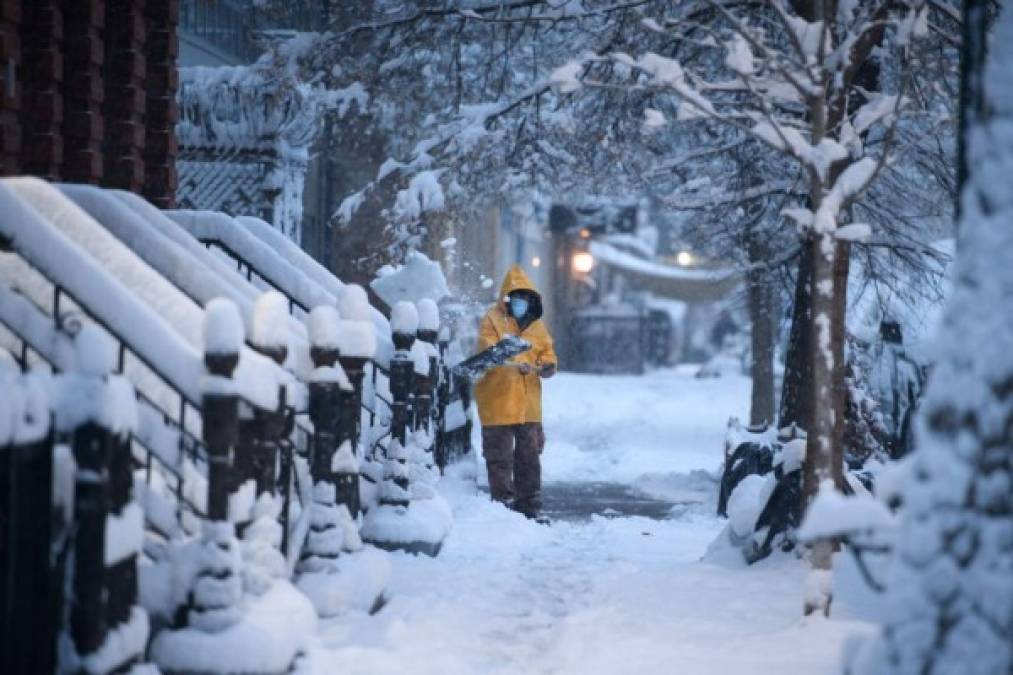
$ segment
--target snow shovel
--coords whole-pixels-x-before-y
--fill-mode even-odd
[[[507,335],[496,344],[468,358],[451,368],[452,373],[456,376],[474,380],[478,378],[491,368],[507,365],[508,360],[531,349],[531,344],[517,336]]]

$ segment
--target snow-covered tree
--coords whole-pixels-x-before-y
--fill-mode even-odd
[[[736,130],[766,145],[794,164],[803,177],[798,188],[799,200],[782,211],[806,235],[811,267],[810,373],[812,394],[804,493],[811,497],[822,482],[842,483],[843,439],[844,365],[844,326],[850,243],[870,238],[870,225],[852,220],[852,205],[896,159],[895,133],[906,99],[913,57],[912,40],[928,34],[928,9],[922,1],[903,2],[841,3],[831,7],[819,2],[803,5],[804,15],[787,5],[771,1],[768,12],[747,12],[734,5],[708,0],[716,19],[705,26],[691,26],[723,61],[724,69],[708,76],[677,59],[650,52],[638,55],[610,54],[607,61],[623,65],[638,75],[636,86],[674,93],[680,119],[705,118]],[[809,555],[813,570],[804,611],[829,613],[832,542],[814,543]],[[864,90],[860,75],[876,49],[895,53],[900,66],[894,88],[875,91]],[[594,81],[594,72],[582,76],[573,63],[556,70],[557,80],[570,89]],[[677,31],[685,31],[690,21],[670,17],[665,24]],[[868,133],[879,127],[879,143]],[[585,59],[580,63],[594,65],[596,59]]]
[[[867,645],[849,666],[854,673],[946,673],[993,674],[1013,672],[1013,439],[1010,434],[1013,410],[1013,286],[1010,261],[1013,248],[1013,195],[1007,181],[1013,166],[1013,13],[1005,6],[992,37],[982,92],[964,100],[971,105],[965,145],[968,180],[962,192],[962,210],[954,286],[940,340],[940,359],[932,374],[916,430],[916,449],[904,499],[905,505],[890,578],[888,613],[882,635]],[[985,36],[980,22],[968,49],[981,53]]]

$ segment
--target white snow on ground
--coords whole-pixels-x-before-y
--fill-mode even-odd
[[[394,554],[388,605],[374,617],[357,611],[322,622],[320,637],[303,665],[307,672],[369,674],[572,673],[582,675],[634,673],[818,675],[837,672],[842,644],[850,634],[868,634],[868,625],[852,619],[801,619],[805,565],[792,555],[780,555],[746,568],[736,550],[715,542],[726,523],[714,516],[714,486],[700,470],[715,471],[720,464],[727,415],[745,415],[749,381],[740,377],[697,380],[685,371],[661,371],[642,377],[603,377],[563,374],[545,384],[547,445],[543,455],[545,481],[615,481],[650,487],[655,494],[684,498],[687,485],[703,503],[664,521],[632,517],[537,525],[495,504],[466,480],[451,475],[439,485],[454,510],[455,526],[437,559]],[[846,589],[841,588],[833,611],[840,617],[854,617]]]
[[[653,474],[688,473],[696,468],[717,472],[723,460],[722,450],[728,417],[733,416],[748,421],[749,378],[732,376],[709,379],[693,378],[698,366],[649,373],[644,376],[607,376],[565,374],[544,383],[543,408],[548,443],[542,457],[544,481],[613,481],[629,483]],[[658,481],[652,481],[656,490],[664,490]]]

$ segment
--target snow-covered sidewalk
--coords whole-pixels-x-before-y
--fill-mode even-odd
[[[438,559],[395,554],[390,604],[375,616],[351,614],[323,623],[319,639],[305,666],[319,673],[391,674],[524,673],[751,673],[834,673],[847,634],[868,632],[868,625],[852,620],[801,619],[803,563],[782,555],[747,568],[734,551],[712,545],[725,524],[713,515],[715,484],[704,472],[717,471],[728,414],[744,415],[748,401],[748,379],[696,380],[683,371],[662,371],[640,378],[561,375],[546,386],[545,481],[626,482],[678,503],[669,519],[593,517],[588,521],[536,525],[492,502],[461,476],[444,479],[440,486],[455,510],[456,525]],[[845,599],[834,609],[839,616],[852,616]]]

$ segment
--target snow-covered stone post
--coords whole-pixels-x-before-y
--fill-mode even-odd
[[[424,376],[417,377],[415,390],[416,402],[416,416],[415,423],[416,429],[432,430],[433,424],[435,392],[438,379],[438,372],[439,352],[436,346],[439,332],[439,309],[433,300],[427,298],[420,301],[417,306],[419,314],[419,327],[417,331],[417,338],[425,353],[428,363],[428,373]]]
[[[203,414],[203,438],[208,454],[208,486],[207,509],[208,520],[204,523],[197,560],[197,568],[188,600],[187,624],[201,631],[212,633],[222,631],[240,620],[243,615],[239,605],[242,595],[241,554],[229,513],[232,460],[239,438],[239,399],[231,376],[239,363],[240,351],[244,341],[244,327],[237,307],[229,300],[218,298],[208,303],[205,310],[204,333],[206,375],[203,382],[202,410]]]
[[[434,448],[434,456],[437,466],[442,473],[445,469],[449,459],[447,429],[447,410],[450,404],[451,394],[451,376],[447,360],[450,342],[452,335],[449,326],[441,326],[438,331],[437,345],[439,356],[438,378],[436,388],[436,421]]]
[[[8,591],[4,596],[4,606],[0,618],[0,673],[46,673],[54,671],[55,629],[49,603],[60,593],[50,566],[52,489],[53,451],[48,399],[41,388],[32,384],[33,376],[21,376],[15,362],[0,350],[0,448],[0,510],[4,515],[0,520],[0,581]]]
[[[341,323],[338,312],[333,307],[321,306],[314,308],[309,316],[310,354],[315,367],[309,385],[309,414],[314,426],[311,474],[315,485],[325,483],[333,486],[335,491],[347,492],[351,483],[357,485],[358,469],[350,443],[342,443],[339,438],[343,407],[347,407],[346,394],[353,391],[352,386],[339,363]]]
[[[205,353],[204,357],[207,374],[203,383],[202,409],[203,413],[203,438],[208,454],[208,482],[207,515],[211,521],[227,521],[233,455],[238,444],[239,430],[239,400],[231,377],[239,362],[240,352],[244,339],[244,328],[235,304],[223,299],[215,299],[209,303],[206,309],[204,327]]]
[[[348,285],[343,288],[339,297],[339,308],[342,318],[340,336],[340,363],[352,385],[352,391],[343,392],[338,438],[339,447],[347,441],[350,445],[356,460],[361,456],[360,450],[363,386],[366,364],[376,353],[376,339],[375,330],[370,319],[370,308],[365,290],[359,285]],[[360,511],[359,475],[357,470],[353,480],[348,482],[347,488],[343,493],[339,485],[337,500],[347,505],[354,519]]]
[[[412,351],[418,328],[418,313],[416,307],[408,302],[399,302],[393,307],[391,321],[395,353],[390,366],[390,388],[392,401],[391,438],[387,453],[384,475],[384,484],[381,494],[381,504],[407,507],[410,502],[408,463],[408,432],[411,419],[411,408],[415,367]]]
[[[256,483],[256,491],[258,496],[266,492],[273,496],[276,490],[279,445],[287,430],[287,404],[285,387],[279,386],[278,407],[274,410],[254,409],[250,420],[240,419],[239,453],[248,472],[237,480],[253,479]],[[288,356],[289,346],[287,299],[278,291],[269,291],[260,296],[255,304],[251,340],[252,347],[281,366]]]
[[[300,575],[332,574],[336,569],[337,559],[342,551],[347,525],[354,531],[350,510],[336,500],[339,489],[347,496],[350,486],[358,486],[358,467],[349,442],[339,443],[339,430],[342,406],[347,404],[346,395],[353,388],[338,363],[341,325],[338,310],[329,306],[318,306],[312,310],[309,319],[310,352],[315,368],[309,384],[309,413],[314,426],[311,474],[314,483],[311,526],[298,568]],[[328,607],[317,604],[318,612],[328,614]]]
[[[94,326],[85,326],[75,338],[78,372],[63,376],[59,381],[55,415],[57,429],[71,435],[73,456],[77,467],[75,486],[73,565],[73,596],[70,603],[70,638],[73,645],[73,658],[63,651],[63,659],[73,659],[76,663],[61,663],[61,669],[104,674],[125,668],[141,658],[146,647],[149,627],[147,614],[138,606],[137,558],[144,541],[144,514],[139,504],[132,499],[133,477],[130,437],[137,420],[135,392],[127,379],[112,374],[117,362],[117,348],[111,339]]]

